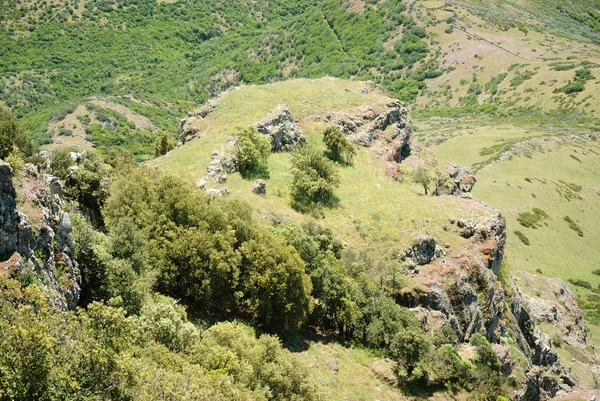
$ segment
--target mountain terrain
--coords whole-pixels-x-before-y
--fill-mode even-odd
[[[44,2],[0,0],[0,291],[3,300],[0,315],[0,399],[81,399],[400,400],[417,398],[494,400],[587,399],[599,396],[600,296],[599,212],[600,4],[597,0],[559,1],[420,1],[414,0],[226,1],[49,0]]]

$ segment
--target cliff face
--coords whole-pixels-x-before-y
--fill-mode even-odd
[[[487,218],[475,221],[458,219],[450,221],[452,229],[467,240],[462,247],[447,252],[434,243],[435,239],[420,240],[401,258],[409,258],[418,266],[409,273],[414,284],[397,296],[397,302],[411,308],[420,319],[425,330],[433,335],[447,325],[457,334],[459,342],[467,342],[472,334],[482,331],[495,347],[498,355],[505,364],[505,375],[521,375],[525,380],[525,387],[515,393],[515,400],[542,400],[567,394],[576,388],[592,387],[600,378],[596,354],[583,323],[582,316],[574,297],[562,280],[544,278],[519,272],[520,279],[527,287],[527,295],[519,288],[516,281],[501,267],[506,243],[506,221],[497,211]],[[540,325],[545,322],[559,332],[561,341],[577,349],[586,359],[577,363],[587,364],[587,369],[596,378],[586,382],[581,380],[566,362],[561,360],[549,335],[541,330]],[[532,282],[544,290],[531,290]],[[479,202],[465,199],[465,203]]]
[[[39,224],[32,226],[27,215],[17,210],[17,195],[13,182],[13,171],[9,164],[0,159],[0,273],[10,277],[14,277],[25,283],[36,282],[47,290],[52,304],[62,310],[75,308],[79,299],[81,279],[77,264],[73,256],[75,248],[69,214],[63,210],[66,206],[62,199],[62,186],[56,177],[38,174],[35,166],[27,165],[27,174],[20,178],[27,189],[22,194],[39,215]]]

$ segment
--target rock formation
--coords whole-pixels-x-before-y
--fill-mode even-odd
[[[333,112],[324,116],[324,122],[337,126],[353,142],[359,145],[369,147],[377,147],[384,158],[391,161],[400,162],[411,154],[413,141],[412,131],[412,121],[405,105],[397,100],[387,104],[383,110],[376,110],[372,108],[366,108],[360,116],[351,116],[345,113]]]
[[[253,193],[258,194],[266,194],[266,184],[264,180],[260,179],[259,179],[257,180],[256,180],[251,189]]]
[[[12,182],[13,171],[9,164],[0,159],[0,273],[23,280],[32,280],[34,276],[47,290],[52,304],[62,310],[75,308],[79,299],[81,278],[77,263],[73,258],[75,247],[69,214],[63,210],[62,185],[56,177],[46,175],[34,178],[30,177],[22,177],[35,189],[33,193],[25,194],[40,212],[41,223],[33,228],[27,216],[17,210],[16,192]]]
[[[461,166],[457,163],[451,162],[446,166],[445,171],[447,178],[437,189],[437,193],[440,194],[464,196],[470,193],[477,181],[473,172],[469,167]]]
[[[306,138],[296,126],[290,110],[289,106],[285,105],[279,105],[260,121],[256,125],[257,130],[263,135],[269,136],[272,146],[272,151],[276,152],[283,151],[291,151],[295,146],[306,142]]]
[[[212,98],[207,102],[199,109],[191,112],[187,114],[187,116],[180,121],[180,131],[179,129],[180,144],[184,144],[190,139],[197,136],[200,133],[199,128],[199,123],[208,115],[215,109],[217,102],[215,98]]]

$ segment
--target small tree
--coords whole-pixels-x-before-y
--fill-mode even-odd
[[[173,146],[169,138],[169,134],[165,131],[161,135],[156,141],[154,145],[155,149],[155,156],[159,156],[164,155],[168,152],[173,149]]]
[[[16,119],[12,116],[8,110],[0,107],[0,159],[5,159],[12,154],[17,156],[19,152],[26,157],[33,155],[33,146],[19,125]]]
[[[356,150],[353,144],[349,141],[346,138],[339,128],[334,126],[331,126],[326,129],[323,134],[323,141],[328,150],[329,156],[332,160],[339,160],[343,157],[350,164],[356,153]]]
[[[414,183],[422,185],[424,189],[425,195],[428,195],[428,188],[431,183],[434,179],[433,175],[429,169],[425,167],[419,167],[412,172],[412,180]]]
[[[255,127],[238,127],[234,136],[236,137],[235,152],[237,168],[243,174],[256,169],[262,164],[265,164],[270,153],[271,145],[269,138],[260,134]]]
[[[326,203],[330,201],[332,197],[333,190],[339,186],[340,180],[334,164],[326,158],[320,152],[304,147],[292,157],[292,193],[295,199],[300,201],[305,200],[322,203]]]

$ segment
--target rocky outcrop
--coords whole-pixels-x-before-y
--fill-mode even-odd
[[[448,229],[465,238],[466,242],[455,250],[436,255],[437,246],[432,238],[424,237],[404,255],[409,263],[424,262],[410,279],[421,281],[396,295],[397,302],[411,308],[427,332],[433,335],[450,326],[456,334],[459,342],[467,342],[474,333],[484,333],[503,362],[503,375],[511,375],[514,368],[525,372],[526,380],[524,387],[515,394],[515,399],[521,401],[539,401],[570,392],[578,384],[569,368],[559,357],[553,346],[553,339],[538,326],[539,322],[551,323],[552,327],[560,330],[562,341],[577,349],[589,362],[589,370],[593,376],[597,360],[583,324],[581,313],[573,296],[563,281],[556,279],[548,280],[527,274],[520,274],[518,278],[522,291],[506,273],[502,273],[503,281],[498,277],[506,242],[506,222],[501,215],[496,214],[480,219],[453,219]],[[516,348],[507,347],[503,342],[507,339],[514,342]],[[526,360],[526,365],[513,362]],[[471,199],[463,202],[476,202]]]
[[[408,260],[417,265],[424,265],[430,263],[439,257],[445,252],[438,246],[437,241],[433,236],[425,236],[418,239],[416,243],[406,252],[399,256],[400,260]]]
[[[77,263],[74,259],[75,246],[69,214],[63,210],[66,206],[62,199],[62,185],[56,177],[46,175],[37,178],[21,177],[32,181],[37,189],[35,193],[25,195],[35,197],[31,200],[40,209],[43,220],[38,228],[33,228],[27,216],[17,210],[16,192],[12,182],[13,171],[8,164],[0,160],[0,263],[4,274],[26,280],[34,275],[41,285],[47,289],[51,303],[58,308],[63,310],[75,308],[79,299],[81,278]]]
[[[279,105],[260,121],[256,125],[258,132],[269,137],[271,141],[272,151],[276,152],[283,151],[291,151],[295,146],[306,142],[306,138],[297,127],[291,113],[289,106],[285,105]]]
[[[476,182],[477,181],[473,172],[469,167],[461,166],[459,164],[452,162],[446,166],[445,171],[447,178],[446,180],[441,180],[436,192],[441,195],[471,196],[469,194],[472,190]]]
[[[328,113],[324,117],[325,122],[338,127],[353,142],[364,147],[376,147],[384,158],[391,161],[400,162],[407,158],[412,153],[413,137],[413,125],[405,104],[398,101],[394,101],[387,104],[383,110],[368,108],[363,111],[362,115],[356,116],[351,116],[345,113],[337,112]]]
[[[188,113],[187,116],[180,121],[179,138],[180,136],[180,144],[184,144],[192,138],[198,136],[200,133],[200,122],[215,109],[217,101],[213,98],[207,102],[199,109]]]

